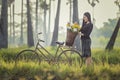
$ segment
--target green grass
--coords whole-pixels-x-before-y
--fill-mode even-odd
[[[92,57],[94,57],[94,65],[88,66],[87,68],[85,64],[80,68],[77,66],[71,66],[67,64],[66,65],[62,64],[59,65],[49,64],[46,62],[41,62],[41,64],[31,62],[27,63],[20,61],[18,65],[16,66],[15,67],[14,59],[15,55],[20,51],[26,48],[25,46],[24,48],[20,48],[2,49],[0,51],[0,80],[120,80],[120,57],[119,59],[120,53],[120,48],[115,48],[115,49],[111,51],[107,51],[100,49],[92,49]],[[49,47],[47,48],[50,52],[54,53],[54,51],[55,51],[53,47]]]

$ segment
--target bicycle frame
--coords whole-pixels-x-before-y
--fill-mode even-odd
[[[56,50],[54,57],[49,51],[41,45],[40,42],[45,42],[43,40],[38,39],[37,43],[35,48],[35,51],[39,51],[42,54],[42,56],[44,56],[45,58],[49,59],[49,57],[46,56],[43,52],[42,50],[44,50],[51,58],[55,59],[57,57],[57,55],[60,48],[62,50],[61,45],[58,46]],[[41,49],[43,49],[41,50]],[[40,47],[40,48],[39,48]]]

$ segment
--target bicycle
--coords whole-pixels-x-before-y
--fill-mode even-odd
[[[27,62],[29,61],[34,62],[38,62],[40,63],[42,61],[47,61],[49,63],[61,63],[65,64],[69,63],[70,65],[73,64],[77,64],[79,63],[80,68],[82,65],[83,60],[82,59],[80,52],[78,52],[75,48],[69,47],[66,48],[64,45],[64,42],[62,42],[56,41],[57,46],[58,45],[54,55],[51,54],[53,53],[50,53],[47,49],[42,46],[41,42],[44,42],[44,40],[42,40],[39,38],[38,37],[40,34],[42,34],[42,33],[38,33],[37,35],[37,43],[34,50],[32,49],[26,49],[21,51],[16,55],[15,59],[15,63],[16,65],[19,61],[23,61]],[[59,56],[58,54],[59,51]]]

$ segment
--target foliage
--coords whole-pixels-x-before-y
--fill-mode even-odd
[[[110,38],[111,37],[114,30],[117,24],[117,19],[108,19],[108,22],[104,22],[104,26],[102,28],[98,29],[95,27],[94,28],[91,35],[92,41],[92,46],[94,47],[98,47],[105,48]],[[115,47],[119,47],[120,43],[119,45],[120,41],[119,43],[120,39],[120,31],[119,29],[116,39],[114,48]]]
[[[101,35],[105,37],[110,38],[113,32],[114,28],[115,28],[117,23],[117,19],[108,19],[108,22],[104,22],[104,26],[103,27],[99,29],[100,35]]]
[[[40,6],[42,9],[48,10],[49,8],[49,6],[46,2],[42,0]]]
[[[88,67],[87,68],[85,64],[83,64],[82,68],[80,68],[76,66],[70,66],[66,64],[66,65],[61,64],[60,66],[55,65],[51,65],[45,62],[43,62],[40,64],[36,64],[32,62],[28,63],[19,62],[19,63],[16,67],[14,64],[13,58],[16,54],[17,53],[22,50],[26,48],[27,47],[23,47],[21,48],[17,48],[5,49],[1,49],[0,52],[0,80],[119,80],[120,78],[120,57],[119,59],[120,53],[120,48],[117,48],[109,52],[110,51],[105,51],[101,49],[92,49],[92,54],[93,52],[92,58],[93,56],[94,65],[92,65]],[[48,47],[47,49],[52,52],[54,52],[54,48],[56,47]],[[103,64],[104,62],[104,66]]]

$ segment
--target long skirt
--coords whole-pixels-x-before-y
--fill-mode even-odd
[[[82,44],[82,56],[85,57],[90,57],[91,55],[91,39],[83,39],[81,40]]]

